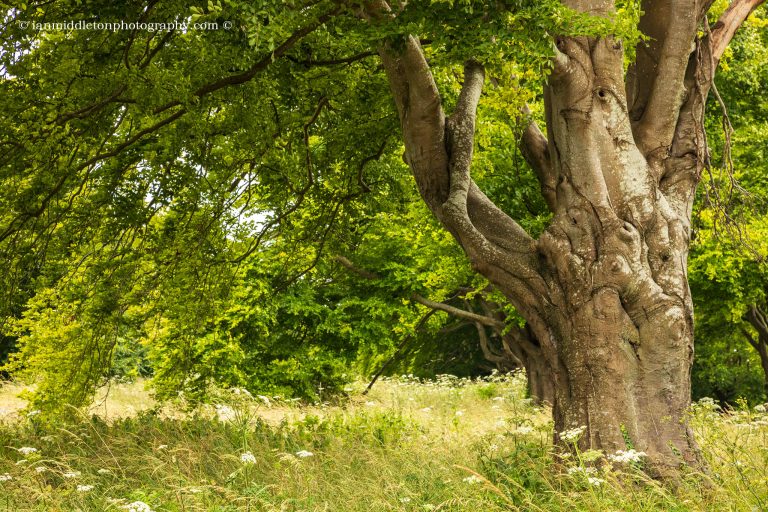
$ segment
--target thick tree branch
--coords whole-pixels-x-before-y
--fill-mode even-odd
[[[642,7],[644,13],[640,21],[639,28],[650,40],[638,43],[636,63],[627,75],[628,103],[636,142],[641,152],[647,157],[656,150],[659,158],[663,158],[674,137],[676,122],[683,100],[684,89],[683,85],[689,57],[694,49],[693,45],[699,20],[699,11],[696,0],[643,0]]]
[[[528,312],[548,292],[536,268],[535,243],[529,235],[513,220],[493,204],[476,186],[469,175],[474,138],[475,110],[480,96],[484,73],[479,63],[470,60],[465,67],[465,81],[455,114],[447,121],[443,111],[438,90],[418,40],[412,36],[408,36],[403,46],[396,50],[384,43],[379,50],[400,117],[405,145],[405,159],[411,168],[422,196],[434,214],[464,248],[476,269],[497,283],[504,279],[504,289],[519,291],[519,297],[509,297]]]
[[[766,0],[734,0],[720,17],[711,30],[711,44],[712,56],[717,64],[719,61],[728,45],[738,29],[752,12]]]
[[[524,127],[519,145],[523,157],[536,174],[540,183],[542,194],[551,211],[555,211],[556,203],[556,180],[550,159],[547,139],[539,128],[536,122],[532,119],[530,110],[526,104],[523,108],[520,120]]]

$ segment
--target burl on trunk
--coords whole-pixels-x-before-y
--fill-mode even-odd
[[[540,180],[543,195],[553,213],[553,221],[537,241],[483,195],[470,176],[476,111],[484,80],[484,68],[474,60],[466,63],[463,87],[454,112],[446,118],[436,86],[417,38],[411,36],[396,49],[384,43],[379,49],[402,124],[407,159],[426,204],[463,247],[475,269],[494,283],[526,319],[539,343],[554,385],[555,441],[564,444],[558,433],[572,428],[587,427],[579,445],[611,452],[631,446],[647,453],[652,467],[661,475],[682,463],[697,464],[697,447],[686,422],[693,351],[693,309],[686,276],[692,202],[707,155],[703,125],[704,104],[719,59],[738,26],[761,1],[734,1],[710,32],[705,15],[711,1],[644,1],[640,29],[651,38],[637,47],[637,58],[625,74],[623,42],[615,38],[557,37],[553,70],[545,87],[546,136],[530,121],[521,140],[523,152]],[[571,8],[609,17],[615,8],[611,1],[564,1]],[[368,6],[370,16],[394,16],[382,0]]]

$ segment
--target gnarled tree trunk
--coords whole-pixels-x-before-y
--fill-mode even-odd
[[[703,126],[704,104],[718,60],[736,28],[761,1],[735,0],[710,33],[696,37],[711,2],[645,0],[639,29],[652,38],[637,48],[637,60],[625,74],[623,43],[613,38],[557,38],[554,69],[545,88],[546,138],[532,121],[523,133],[523,151],[540,179],[543,194],[554,215],[550,226],[536,241],[483,194],[470,177],[476,109],[484,80],[483,66],[473,61],[466,62],[464,84],[454,112],[447,118],[442,109],[439,94],[417,38],[411,36],[397,50],[384,44],[380,51],[402,123],[406,151],[405,158],[430,209],[463,247],[474,267],[498,287],[526,319],[540,346],[554,386],[555,442],[563,442],[558,433],[576,427],[587,427],[579,445],[611,452],[631,446],[646,453],[659,475],[682,463],[697,464],[697,447],[686,422],[693,351],[693,311],[686,273],[692,202],[707,154]],[[607,0],[572,0],[563,2],[574,9],[610,17],[615,5]],[[389,6],[381,0],[368,8],[378,16],[389,14]]]

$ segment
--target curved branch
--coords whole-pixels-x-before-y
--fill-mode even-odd
[[[453,316],[491,327],[498,329],[504,329],[504,323],[497,320],[491,317],[470,312],[444,303],[432,301],[418,294],[412,294],[411,297],[414,301],[432,309],[445,312]]]
[[[711,30],[712,55],[717,64],[738,29],[753,11],[762,4],[766,0],[734,0],[720,17]]]

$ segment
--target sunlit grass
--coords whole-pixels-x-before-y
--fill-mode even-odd
[[[639,463],[621,470],[591,467],[578,461],[600,458],[601,453],[584,454],[557,468],[551,456],[549,411],[534,407],[524,396],[523,380],[518,377],[477,383],[446,378],[428,384],[408,378],[381,382],[365,397],[359,387],[350,390],[351,398],[334,405],[301,406],[271,397],[251,397],[241,392],[222,391],[213,404],[191,413],[167,407],[158,412],[140,383],[115,385],[106,402],[74,424],[41,429],[34,416],[7,413],[0,427],[0,510],[134,510],[175,511],[416,511],[587,510],[591,511],[722,510],[752,511],[768,509],[768,417],[764,412],[743,410],[724,414],[706,401],[694,407],[692,423],[711,471],[704,475],[690,471],[672,488],[645,478]],[[0,397],[0,404],[9,404],[7,388]]]

